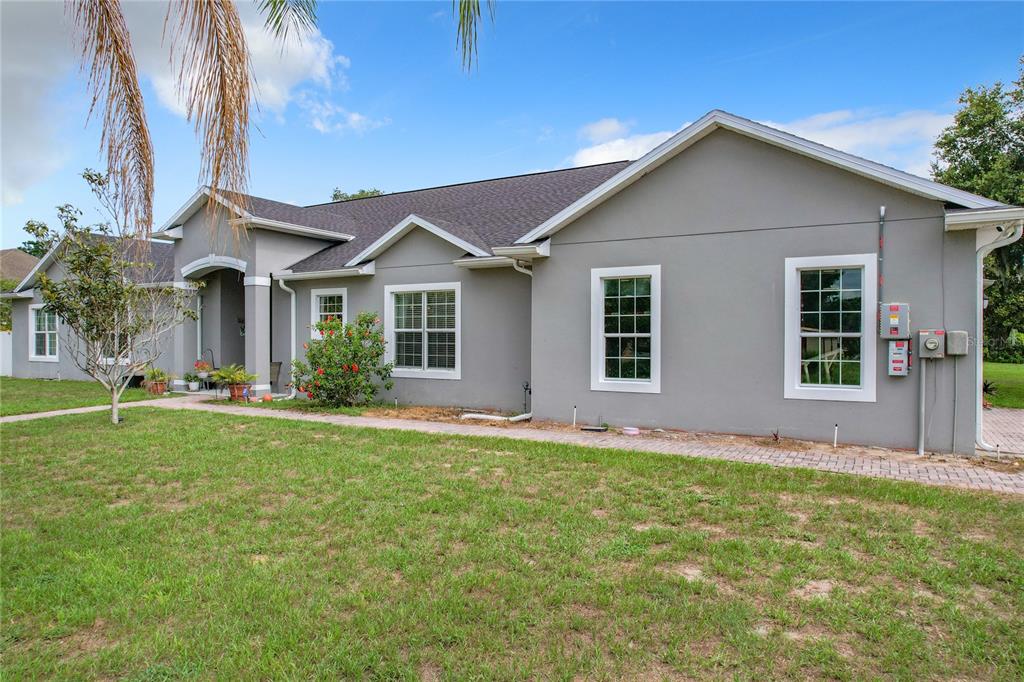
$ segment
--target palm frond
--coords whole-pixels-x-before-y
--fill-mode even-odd
[[[483,18],[480,0],[453,0],[453,11],[457,18],[457,39],[463,62],[463,66],[467,71],[471,69],[477,56],[478,34],[479,26]],[[494,20],[496,0],[487,0],[488,12],[492,21]]]
[[[154,188],[153,149],[146,119],[144,103],[129,35],[119,0],[91,0],[66,3],[66,10],[72,15],[78,37],[82,70],[88,70],[88,86],[91,93],[90,118],[99,106],[102,110],[101,147],[105,150],[109,179],[116,192],[117,199],[116,214],[140,236],[149,237],[152,229],[152,200]]]
[[[188,117],[192,121],[201,144],[200,181],[210,187],[210,210],[214,210],[217,198],[227,192],[243,198],[248,181],[249,113],[252,82],[252,71],[242,23],[233,0],[183,0],[169,4],[168,21],[172,11],[178,11],[178,23],[173,35],[173,52],[178,63],[178,88],[183,97]]]
[[[317,20],[317,0],[260,0],[258,7],[260,13],[264,15],[266,28],[283,43],[287,41],[290,32],[294,31],[300,35],[312,30],[316,26]]]

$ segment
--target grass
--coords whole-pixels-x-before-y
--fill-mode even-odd
[[[253,417],[134,408],[126,424],[113,428],[97,413],[5,425],[2,434],[2,515],[3,662],[6,678],[220,679],[321,678],[456,679],[783,678],[1021,679],[1024,669],[1024,502],[1018,499],[803,470],[517,441],[337,427]]]
[[[1014,364],[985,362],[984,367],[984,378],[995,384],[997,390],[995,394],[985,396],[994,406],[1011,408],[1024,409],[1024,364]]]
[[[0,381],[0,416],[4,416],[109,404],[110,396],[98,382],[90,381],[30,379],[3,377]],[[124,391],[120,402],[131,402],[156,398],[141,388],[131,388]]]

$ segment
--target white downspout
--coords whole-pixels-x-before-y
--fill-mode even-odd
[[[510,417],[495,415],[472,413],[462,414],[460,418],[465,419],[492,420],[497,421],[520,422],[532,419],[532,411]],[[512,264],[513,269],[532,278],[533,274],[531,269],[524,268],[518,259],[513,259]]]
[[[294,363],[297,358],[296,353],[296,292],[292,289],[288,287],[283,279],[278,279],[279,284],[282,289],[290,294],[290,354],[291,364],[289,368],[289,373],[290,377]],[[297,391],[293,380],[289,382],[291,384],[290,395],[285,399],[293,399],[297,396]]]
[[[997,238],[989,243],[977,248],[976,280],[977,284],[976,317],[976,417],[976,448],[990,452],[995,452],[997,448],[985,442],[983,434],[983,347],[984,279],[984,258],[995,249],[1011,244],[1020,239],[1024,230],[1024,221],[1017,221],[1007,237]]]

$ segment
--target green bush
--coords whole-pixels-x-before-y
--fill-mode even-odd
[[[347,406],[372,402],[380,385],[389,390],[393,384],[390,378],[393,364],[384,363],[385,339],[379,317],[374,313],[359,313],[355,324],[343,324],[340,319],[330,317],[313,325],[320,337],[304,345],[306,352],[306,361],[296,360],[293,365],[293,379],[301,392],[311,399],[334,407]]]

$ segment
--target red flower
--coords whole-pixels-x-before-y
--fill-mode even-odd
[[[358,364],[353,363],[351,367],[353,372],[357,373],[359,372],[359,368]]]
[[[328,335],[329,335],[333,337],[335,333],[335,331],[333,330],[329,330],[327,331]]]
[[[300,386],[299,389],[300,392],[304,392],[306,391],[306,387],[304,386]]]
[[[309,346],[308,343],[303,343],[303,348],[308,350]]]
[[[343,372],[347,372],[348,370],[348,366],[347,364],[343,364],[341,365],[341,369]]]
[[[326,320],[326,322],[331,322],[334,320],[334,316],[330,314]]]
[[[353,331],[350,329],[348,329],[347,332],[347,336],[352,337],[353,335]]]
[[[308,398],[313,398],[313,392],[311,391],[307,391],[306,394]]]
[[[315,386],[318,387],[320,386],[320,382],[319,380],[315,380]]]
[[[325,372],[323,368],[321,367],[319,367],[316,372],[317,372],[317,374],[322,376]]]

